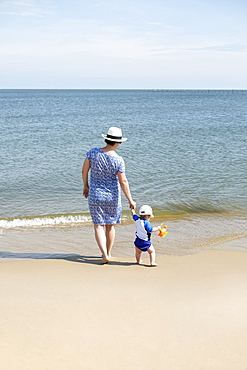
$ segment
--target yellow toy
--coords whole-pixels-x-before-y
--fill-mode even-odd
[[[162,237],[166,237],[165,236],[167,233],[166,228],[167,230],[167,226],[166,225],[162,227],[163,224],[161,224],[158,228],[160,232],[159,232],[158,236]]]

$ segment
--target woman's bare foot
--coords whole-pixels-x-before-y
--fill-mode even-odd
[[[143,261],[144,260],[140,260],[135,262],[138,264],[141,264]]]
[[[105,257],[107,258],[103,258],[102,260],[102,264],[107,264],[109,262],[109,258]]]

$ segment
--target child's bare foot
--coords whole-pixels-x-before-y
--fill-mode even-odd
[[[151,263],[151,267],[157,267],[158,266],[157,263],[153,262]]]
[[[143,261],[144,260],[140,260],[135,262],[138,264],[141,264]]]

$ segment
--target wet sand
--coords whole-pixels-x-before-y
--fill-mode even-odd
[[[0,316],[0,349],[1,367],[5,370],[35,370],[125,369],[214,370],[243,370],[247,368],[247,253],[239,251],[207,250],[200,253],[188,256],[160,256],[157,261],[159,265],[156,269],[149,267],[146,254],[142,266],[136,265],[131,257],[114,258],[109,264],[101,266],[99,257],[91,256],[72,256],[56,259],[1,260],[0,269],[0,291],[1,295]]]
[[[180,218],[172,219],[172,217],[165,221],[156,217],[152,221],[153,226],[157,226],[164,222],[168,227],[168,233],[165,238],[158,237],[156,232],[152,236],[152,241],[159,256],[164,255],[189,255],[197,253],[206,248],[214,248],[223,243],[223,248],[242,251],[247,251],[247,235],[246,230],[247,226],[246,219],[242,218],[241,221],[237,218],[207,215],[198,217],[186,215]],[[89,223],[81,226],[72,225],[65,227],[48,227],[5,229],[0,230],[0,258],[14,258],[32,257],[33,259],[40,258],[47,258],[48,255],[61,255],[62,257],[66,254],[77,255],[98,255],[99,251],[94,238],[93,224]],[[113,250],[113,257],[133,257],[133,242],[135,238],[135,225],[133,221],[129,222],[125,221],[121,224],[116,226],[116,237]]]

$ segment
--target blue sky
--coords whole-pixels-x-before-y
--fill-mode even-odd
[[[132,89],[161,88],[168,89],[247,89],[247,4],[246,0],[131,0],[67,0],[0,0],[0,88],[74,88],[111,89],[115,88]]]

